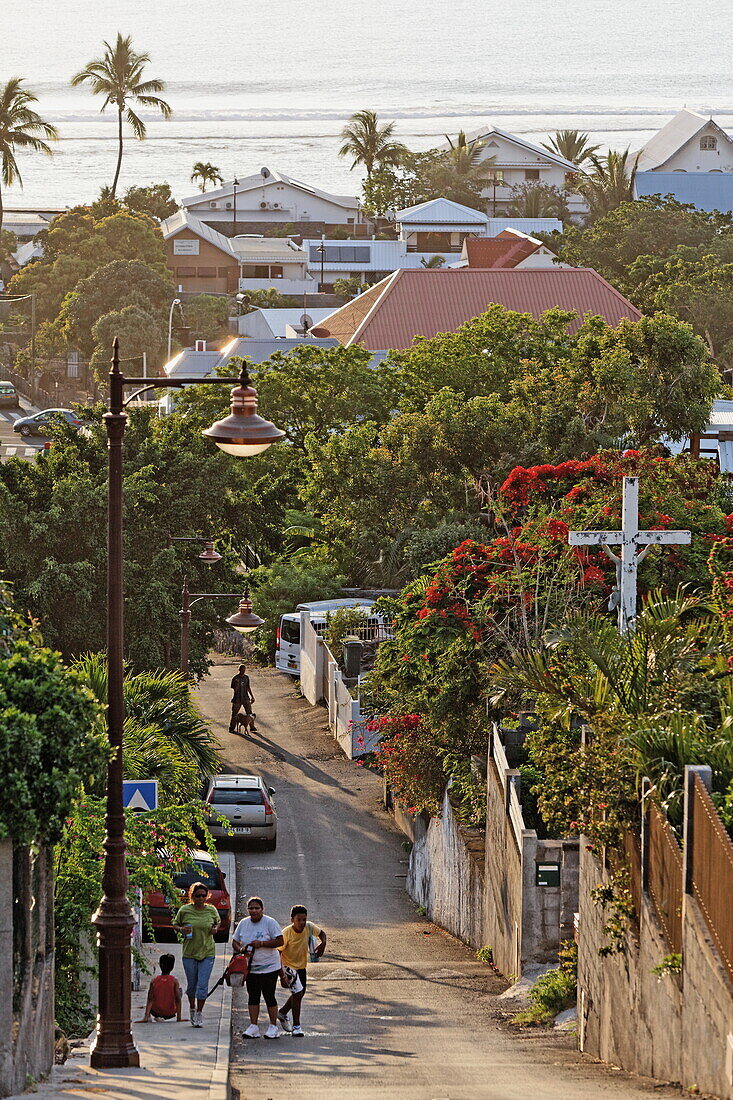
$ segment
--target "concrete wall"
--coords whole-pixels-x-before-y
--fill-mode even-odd
[[[484,945],[484,855],[485,835],[483,830],[464,828],[457,823],[447,790],[443,798],[441,818],[431,818],[424,814],[412,820],[411,838],[413,842],[407,881],[407,892],[413,900],[424,907],[430,919],[477,950]],[[410,817],[399,810],[400,819]]]
[[[54,957],[52,860],[50,850],[42,848],[34,856],[29,848],[14,847],[10,839],[0,842],[0,950],[4,963],[0,973],[0,1096],[7,1096],[24,1090],[29,1076],[36,1078],[49,1073],[54,1061]]]
[[[521,842],[517,842],[512,822],[506,811],[504,786],[494,760],[490,758],[487,771],[487,796],[485,874],[486,896],[484,908],[484,925],[483,942],[492,948],[494,965],[505,975],[520,974],[521,968],[522,911],[523,907],[523,854]]]
[[[694,898],[686,894],[683,910],[683,973],[659,979],[651,972],[670,952],[646,897],[642,902],[638,931],[627,933],[625,953],[601,958],[597,952],[608,941],[603,933],[604,911],[589,898],[591,889],[609,878],[593,855],[581,843],[578,984],[579,1037],[582,1050],[629,1071],[671,1081],[729,1100],[733,1097],[733,988],[710,940],[703,917]]]

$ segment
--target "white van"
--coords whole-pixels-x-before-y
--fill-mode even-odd
[[[363,598],[343,598],[299,604],[294,612],[282,615],[278,626],[275,657],[275,667],[296,677],[300,676],[300,658],[301,634],[300,611],[310,611],[310,621],[317,634],[323,635],[326,631],[329,614],[344,608],[363,608],[366,613],[374,606],[374,600]],[[364,624],[358,629],[359,636],[369,641],[378,641],[388,636],[385,623],[381,616],[368,614],[364,615]]]

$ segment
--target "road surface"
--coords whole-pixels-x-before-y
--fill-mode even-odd
[[[21,407],[17,409],[0,408],[0,461],[4,461],[11,457],[18,457],[28,460],[33,460],[45,442],[45,438],[36,436],[25,439],[13,430],[13,421],[37,411],[21,397]]]
[[[233,1100],[523,1100],[634,1100],[681,1095],[676,1089],[656,1086],[592,1062],[575,1051],[575,1038],[542,1030],[517,1031],[502,1020],[495,997],[505,986],[466,946],[420,916],[404,889],[407,866],[403,837],[381,805],[379,779],[345,759],[325,727],[325,712],[295,695],[293,680],[273,670],[251,672],[259,734],[247,739],[228,733],[229,683],[239,661],[220,658],[201,688],[201,707],[222,743],[223,770],[259,772],[275,790],[280,833],[276,852],[246,851],[237,854],[238,916],[244,914],[247,896],[261,894],[268,913],[284,924],[293,903],[305,903],[313,920],[325,928],[329,937],[326,957],[308,970],[311,982],[303,1006],[304,1039],[248,1040],[240,1036],[247,1023],[243,993],[235,990],[231,1077]]]

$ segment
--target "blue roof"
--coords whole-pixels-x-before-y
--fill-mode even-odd
[[[661,193],[663,197],[669,194],[682,203],[693,205],[701,210],[726,212],[733,211],[733,173],[711,172],[663,172],[650,171],[635,173],[635,190],[637,199]]]

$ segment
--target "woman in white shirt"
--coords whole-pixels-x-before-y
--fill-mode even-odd
[[[264,1034],[264,1038],[275,1039],[280,1035],[276,994],[277,982],[281,967],[279,948],[283,945],[282,929],[274,919],[264,913],[263,900],[258,897],[251,897],[247,905],[249,916],[239,922],[233,936],[232,943],[235,951],[244,950],[248,945],[253,949],[248,976],[246,980],[250,1025],[243,1033],[245,1037],[254,1038],[261,1037],[258,1024],[261,998],[265,998],[270,1024]]]

